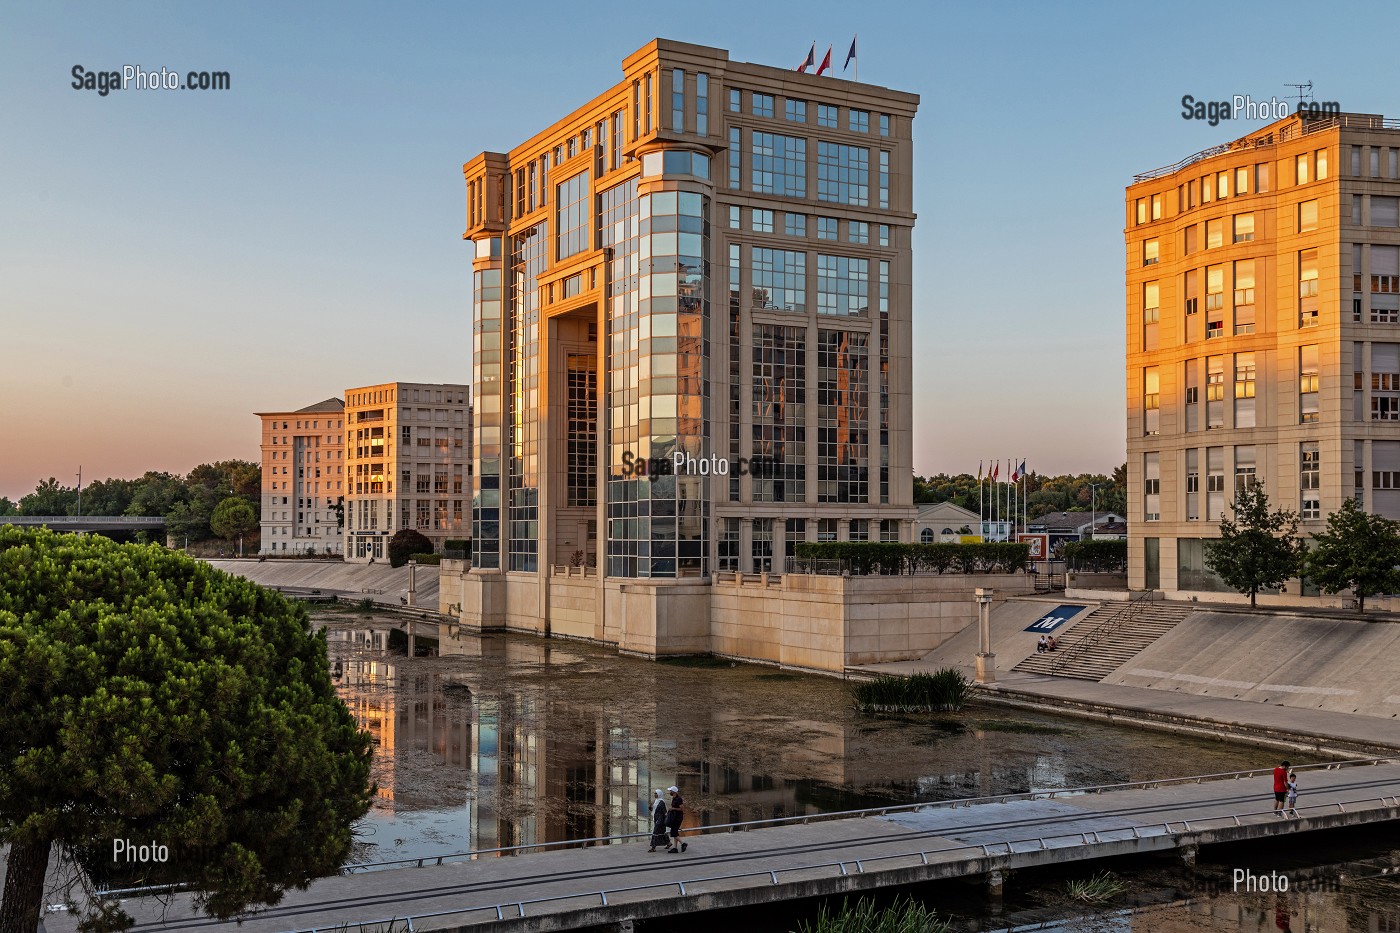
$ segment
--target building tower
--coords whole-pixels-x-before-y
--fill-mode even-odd
[[[1262,482],[1273,505],[1300,511],[1303,533],[1317,531],[1346,498],[1358,498],[1368,510],[1400,519],[1400,123],[1373,114],[1330,114],[1287,117],[1244,137],[1140,176],[1126,190],[1129,585],[1177,594],[1229,591],[1203,564],[1203,539],[1213,537],[1236,489]]]

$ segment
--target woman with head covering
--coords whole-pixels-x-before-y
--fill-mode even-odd
[[[669,833],[670,844],[666,852],[673,854],[683,852],[688,848],[688,844],[679,840],[679,833],[684,821],[684,802],[678,787],[673,785],[667,789],[671,796],[670,804],[665,819],[665,826]]]
[[[663,796],[663,791],[657,788],[654,792],[651,811],[652,821],[652,832],[648,852],[655,852],[658,846],[666,847],[667,843],[667,816],[668,808]]]

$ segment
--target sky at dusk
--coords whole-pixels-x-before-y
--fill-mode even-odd
[[[920,4],[717,1],[704,3],[519,4],[6,4],[0,14],[0,494],[16,499],[52,474],[70,486],[81,463],[85,480],[161,470],[183,473],[204,460],[259,458],[257,411],[294,409],[366,384],[388,381],[469,382],[470,295],[461,164],[483,149],[504,151],[620,80],[620,59],[658,36],[727,48],[734,59],[794,68],[814,40],[839,63],[856,32],[862,80],[922,95],[915,131],[915,468],[919,473],[975,471],[979,459],[1019,457],[1041,472],[1109,471],[1124,459],[1123,188],[1135,174],[1255,130],[1264,121],[1183,121],[1180,98],[1287,97],[1290,83],[1312,80],[1317,100],[1338,100],[1346,110],[1400,115],[1395,65],[1361,39],[1393,34],[1400,17],[1394,4],[1260,4]],[[98,93],[71,88],[73,66],[114,71],[126,66],[231,72],[231,90]]]

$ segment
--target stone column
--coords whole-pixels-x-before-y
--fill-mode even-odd
[[[977,587],[974,594],[978,605],[979,631],[979,651],[976,657],[976,682],[986,684],[995,683],[995,656],[991,650],[990,623],[990,607],[994,591],[990,588]]]

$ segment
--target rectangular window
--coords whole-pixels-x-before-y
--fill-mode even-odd
[[[1361,146],[1350,146],[1350,166],[1351,170],[1350,174],[1354,177],[1361,177]]]
[[[820,240],[830,240],[834,241],[838,239],[839,222],[837,218],[825,217],[818,216],[817,221],[817,238]]]
[[[879,245],[883,247],[888,247],[890,244],[890,226],[882,223],[879,227]]]
[[[785,234],[789,236],[805,238],[807,234],[806,215],[798,213],[789,212],[785,214],[785,225],[784,230]]]
[[[1312,249],[1298,252],[1299,276],[1299,327],[1309,327],[1318,325],[1319,304],[1318,293],[1318,250]]]
[[[890,171],[890,155],[888,151],[881,150],[879,154],[878,186],[880,207],[886,209],[890,208],[890,188],[891,184]]]
[[[1201,180],[1201,202],[1203,205],[1212,201],[1213,185],[1213,176],[1204,176]]]
[[[1299,203],[1298,209],[1298,232],[1306,232],[1316,230],[1318,221],[1318,201],[1314,199]]]
[[[752,190],[792,198],[806,198],[806,139],[756,131],[752,133],[751,156],[751,172]]]
[[[848,221],[848,240],[853,243],[865,245],[869,245],[869,223],[860,221]]]
[[[848,123],[850,131],[864,133],[868,133],[869,129],[869,119],[870,115],[868,111],[850,109],[848,112]]]
[[[1160,454],[1156,452],[1144,453],[1144,520],[1150,522],[1160,521],[1161,516],[1160,475]]]
[[[738,189],[741,183],[741,157],[740,153],[741,145],[740,139],[741,131],[739,127],[735,126],[729,129],[728,171],[729,179],[729,188]]]
[[[1400,198],[1389,196],[1372,195],[1370,201],[1371,212],[1370,219],[1370,226],[1377,227],[1395,227],[1400,225]]]
[[[624,119],[624,111],[620,110],[613,114],[611,133],[611,153],[610,166],[612,170],[618,169],[622,164],[624,141],[623,127]]]
[[[697,89],[696,106],[697,122],[696,129],[697,135],[704,136],[708,135],[708,75],[704,72],[697,74]]]
[[[869,503],[870,442],[869,355],[867,333],[824,329],[818,332],[817,389],[817,438],[818,502]]]
[[[1206,340],[1214,339],[1225,336],[1224,325],[1223,304],[1224,290],[1224,265],[1214,265],[1206,268],[1207,289],[1206,298]]]
[[[1359,194],[1353,194],[1351,200],[1351,222],[1352,226],[1361,226],[1363,222],[1363,196]]]
[[[741,207],[732,204],[729,208],[729,225],[731,229],[741,229]]]
[[[817,200],[857,206],[869,206],[869,149],[860,147],[822,141],[818,141],[818,181]]]
[[[557,186],[555,205],[556,212],[557,260],[562,260],[585,251],[589,248],[589,231],[592,225],[590,178],[590,172],[585,170]]]
[[[1380,148],[1373,146],[1369,148],[1369,176],[1373,178],[1380,177],[1380,169],[1379,160]]]
[[[751,210],[751,227],[754,232],[771,233],[774,231],[774,211],[755,208]]]
[[[1200,519],[1200,477],[1199,450],[1195,448],[1188,448],[1185,452],[1185,517],[1187,521],[1196,521]]]
[[[685,74],[684,69],[672,69],[672,130],[677,133],[685,133]]]
[[[1255,260],[1239,260],[1234,263],[1234,331],[1236,335],[1255,333]]]
[[[1162,218],[1163,202],[1163,198],[1161,194],[1154,194],[1151,198],[1151,216],[1153,220],[1158,220]]]
[[[1371,346],[1371,421],[1400,421],[1400,344],[1375,342]]]
[[[723,572],[738,572],[739,565],[740,519],[735,517],[723,518],[718,544],[718,571]]]
[[[1199,225],[1193,224],[1183,229],[1183,253],[1187,255],[1194,253],[1199,249]]]
[[[1155,350],[1158,345],[1158,329],[1160,318],[1159,296],[1160,292],[1159,283],[1154,281],[1143,284],[1143,350]]]
[[[806,362],[806,325],[791,326],[754,324],[752,355],[752,422],[753,456],[775,465],[773,469],[756,473],[752,480],[752,501],[777,502],[803,502],[806,497],[806,417],[808,368]]]
[[[1147,200],[1143,198],[1138,198],[1135,203],[1136,213],[1136,224],[1140,225],[1147,223]]]
[[[817,313],[825,315],[865,315],[868,310],[868,260],[819,254],[817,275],[818,291]]]
[[[751,250],[752,298],[753,307],[780,310],[806,311],[805,296],[806,272],[805,265],[806,253],[799,251],[787,251],[756,247]]]
[[[1317,519],[1321,517],[1320,497],[1320,446],[1318,441],[1308,441],[1300,443],[1300,518],[1305,519]]]
[[[1207,419],[1207,429],[1223,427],[1224,395],[1224,356],[1219,356],[1207,357],[1206,373]]]
[[[1315,176],[1317,180],[1325,180],[1328,176],[1328,153],[1326,149],[1318,149],[1315,154]]]
[[[1156,435],[1160,433],[1160,387],[1158,367],[1154,366],[1145,368],[1143,372],[1143,391],[1144,435]]]
[[[1259,482],[1256,458],[1256,451],[1254,445],[1247,445],[1234,447],[1235,459],[1235,494],[1255,488]]]
[[[526,212],[525,203],[525,173],[523,168],[517,170],[515,174],[515,217],[522,217]]]
[[[839,107],[819,103],[818,108],[818,125],[822,127],[827,127],[834,128],[838,126],[838,117]]]
[[[774,96],[755,92],[752,93],[751,104],[752,112],[754,116],[771,118],[774,114]]]
[[[1319,421],[1319,389],[1320,373],[1318,344],[1299,347],[1299,361],[1300,423],[1315,423]]]
[[[1255,237],[1255,229],[1254,214],[1252,213],[1234,215],[1233,243],[1238,243],[1252,241]]]
[[[632,82],[632,130],[631,137],[634,142],[641,136],[641,110],[642,104],[640,82],[635,80]]]
[[[1186,432],[1193,432],[1200,429],[1199,413],[1200,389],[1200,361],[1195,359],[1185,360],[1184,369]]]
[[[1223,218],[1206,220],[1206,227],[1207,249],[1220,248],[1223,244]]]
[[[1143,245],[1142,266],[1156,265],[1160,260],[1159,241],[1155,238],[1151,238],[1143,241]]]
[[[653,130],[653,116],[654,112],[653,99],[653,76],[649,73],[644,76],[644,126],[646,134],[650,134]]]
[[[1238,167],[1235,171],[1235,195],[1243,195],[1248,193],[1248,183],[1250,172],[1249,167]]]
[[[883,137],[890,137],[891,123],[891,117],[887,114],[880,114],[879,119],[879,135]]]
[[[1301,185],[1306,184],[1310,181],[1309,174],[1309,156],[1306,152],[1296,156],[1295,162],[1296,166],[1296,184]]]
[[[1235,354],[1235,428],[1256,427],[1256,369],[1255,354],[1251,352]]]
[[[731,112],[738,113],[741,111],[741,89],[733,88],[728,89],[728,108]]]
[[[1270,162],[1256,164],[1255,169],[1255,193],[1267,193],[1270,189]]]
[[[788,98],[785,101],[785,117],[788,121],[802,123],[807,123],[807,106],[805,101]]]

